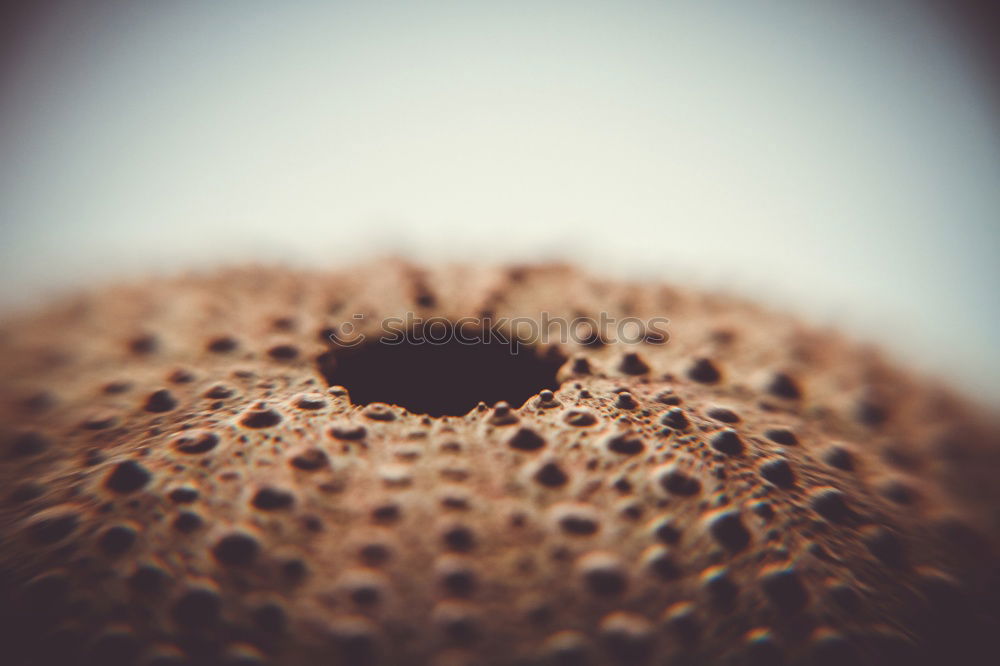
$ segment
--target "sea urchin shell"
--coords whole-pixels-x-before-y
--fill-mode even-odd
[[[3,458],[0,467],[0,645],[9,664],[509,664],[872,663],[975,663],[994,640],[999,451],[996,425],[967,402],[843,339],[738,301],[655,285],[604,284],[561,266],[418,269],[398,261],[331,273],[252,269],[100,290],[7,320],[0,332]],[[669,337],[651,334],[631,345],[608,331],[529,344],[513,356],[507,344],[383,345],[378,323],[413,311],[456,334],[464,317],[596,317],[602,311],[618,317],[670,317]]]

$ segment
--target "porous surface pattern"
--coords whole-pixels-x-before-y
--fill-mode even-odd
[[[961,396],[888,362],[870,348],[734,299],[659,285],[608,283],[560,265],[483,268],[444,266],[429,270],[391,260],[333,273],[252,268],[99,289],[6,319],[0,330],[2,437],[0,465],[0,661],[9,664],[780,664],[989,663],[996,642],[1000,451],[995,421]],[[348,387],[327,386],[316,359],[337,350],[328,333],[358,312],[371,336],[379,319],[409,312],[446,318],[563,316],[670,317],[669,336],[630,345],[596,336],[581,344],[557,341],[523,352],[564,359],[557,388],[512,405],[480,405],[464,415],[431,417],[386,404],[352,405]]]

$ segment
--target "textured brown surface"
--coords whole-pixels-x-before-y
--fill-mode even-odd
[[[3,447],[0,462],[0,627],[5,663],[545,664],[854,663],[993,663],[984,651],[995,643],[1000,452],[996,425],[964,399],[885,362],[873,351],[742,302],[662,286],[607,283],[560,266],[419,269],[400,262],[384,262],[335,273],[251,269],[99,290],[6,321],[0,330]],[[603,310],[615,316],[670,317],[667,343],[555,345],[511,362],[510,374],[538,368],[539,357],[560,363],[558,389],[506,408],[482,404],[461,416],[426,417],[391,405],[353,405],[346,390],[328,387],[329,328],[362,312],[367,325],[410,310],[426,316],[595,316]],[[477,397],[501,380],[493,373],[468,388],[439,386],[437,373],[424,373],[410,385]]]

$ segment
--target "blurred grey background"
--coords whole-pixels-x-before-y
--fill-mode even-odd
[[[0,305],[24,307],[53,292],[115,277],[256,259],[302,265],[332,265],[386,253],[476,261],[570,258],[605,274],[665,279],[739,292],[883,343],[893,355],[944,376],[995,404],[1000,401],[1000,356],[995,339],[1000,316],[1000,130],[997,88],[996,3],[821,0],[806,2],[534,2],[41,2],[6,8],[0,41]]]

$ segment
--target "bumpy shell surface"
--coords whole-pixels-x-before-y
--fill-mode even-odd
[[[446,267],[424,270],[397,261],[336,272],[247,269],[97,290],[6,321],[0,330],[3,449],[0,464],[0,661],[10,664],[417,664],[990,663],[996,628],[1000,448],[996,424],[963,399],[885,361],[870,349],[736,300],[657,285],[607,283],[558,265],[492,269]],[[408,312],[427,318],[494,317],[669,317],[669,336],[651,334],[635,345],[595,334],[577,342],[552,339],[498,365],[469,366],[461,386],[451,369],[371,352],[380,320]],[[467,414],[428,416],[383,403],[359,404],[354,386],[330,386],[344,363],[367,394],[467,401]],[[337,346],[329,335],[347,320],[370,339],[360,347]],[[515,404],[495,404],[515,384],[529,382]]]

